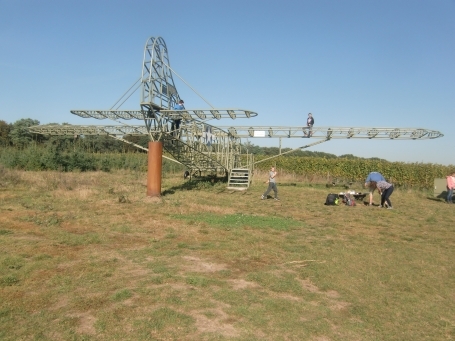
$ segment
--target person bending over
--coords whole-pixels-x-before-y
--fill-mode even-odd
[[[376,182],[381,181],[385,181],[385,179],[381,173],[377,172],[370,172],[367,177],[365,181],[365,187],[369,187],[369,205],[372,206],[373,204],[373,194],[376,188],[377,187],[373,187],[369,186],[370,182],[374,181]]]
[[[387,204],[387,209],[392,209],[392,204],[389,198],[393,192],[394,188],[392,184],[385,181],[371,181],[369,184],[370,188],[376,188],[381,196],[381,203],[379,207],[386,207]]]

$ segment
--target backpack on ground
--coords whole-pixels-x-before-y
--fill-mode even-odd
[[[345,192],[344,200],[343,200],[346,205],[349,206],[356,206],[356,204],[355,200],[353,196],[350,195],[352,194],[346,193]]]
[[[338,205],[339,199],[337,194],[330,193],[329,195],[328,193],[326,200],[325,205]]]

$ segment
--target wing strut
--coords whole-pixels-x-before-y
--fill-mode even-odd
[[[294,152],[298,150],[303,149],[314,146],[319,144],[330,140],[328,137],[327,139],[318,141],[311,144],[310,144],[287,151],[274,156],[263,159],[254,163],[254,165],[255,165],[264,161],[272,159],[286,154]]]

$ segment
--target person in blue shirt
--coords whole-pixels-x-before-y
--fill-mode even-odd
[[[385,179],[381,173],[377,172],[372,172],[370,173],[369,173],[365,181],[365,187],[369,187],[369,205],[372,206],[373,204],[373,194],[376,188],[377,187],[371,187],[369,186],[370,182],[374,182],[385,181]]]
[[[174,135],[179,135],[179,130],[181,122],[181,119],[174,119],[172,122],[171,127],[172,132],[173,130]],[[176,105],[174,106],[174,110],[185,110],[184,103],[184,101],[180,99]]]
[[[183,100],[179,100],[177,104],[175,105],[174,110],[182,110],[186,109],[184,107],[184,102]]]

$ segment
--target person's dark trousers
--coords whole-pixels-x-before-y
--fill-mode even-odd
[[[393,207],[392,206],[391,202],[389,198],[392,193],[393,193],[394,187],[392,186],[382,192],[381,199],[381,206],[384,206],[384,203],[387,202],[388,206],[391,207]]]
[[[267,197],[267,196],[272,189],[274,192],[275,198],[277,198],[277,192],[278,194],[276,183],[274,182],[269,182],[269,184],[268,188],[264,194],[263,195],[266,199]]]
[[[180,133],[178,129],[180,128],[181,120],[180,119],[172,121],[171,127],[171,131],[173,131],[174,136],[179,136],[179,132]]]
[[[454,189],[447,189],[447,195],[446,199],[447,203],[453,203],[452,199],[453,195]]]

